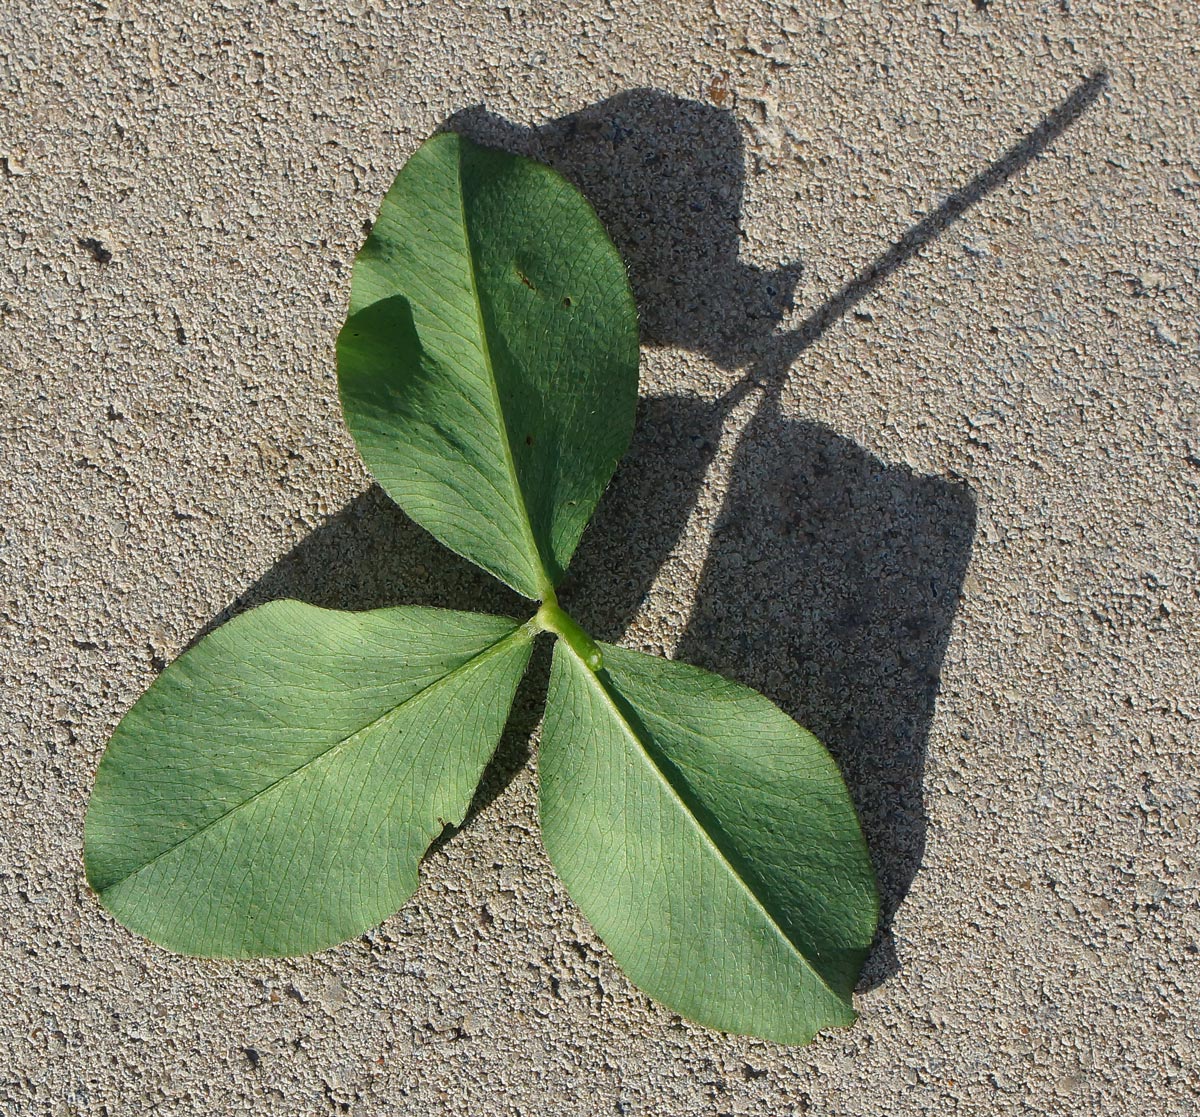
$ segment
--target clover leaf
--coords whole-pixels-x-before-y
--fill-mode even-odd
[[[175,952],[216,957],[276,956],[312,952],[364,932],[397,910],[417,889],[419,860],[446,825],[460,824],[503,729],[534,640],[544,632],[557,640],[541,743],[540,812],[546,849],[570,893],[631,980],[660,1002],[705,1025],[794,1044],[855,1019],[850,996],[876,927],[877,903],[872,868],[851,801],[834,762],[819,742],[760,694],[696,668],[594,641],[558,604],[554,591],[630,437],[637,399],[637,315],[621,258],[582,195],[549,168],[444,133],[424,143],[401,171],[355,264],[348,317],[338,341],[338,374],[344,416],[365,461],[392,499],[443,543],[540,605],[526,621],[404,605],[353,614],[282,600],[248,611],[206,637],[163,672],[119,724],[100,765],[84,828],[88,885],[125,925]]]
[[[562,577],[593,510],[631,439],[637,396],[638,341],[636,311],[622,261],[587,202],[562,177],[542,165],[476,146],[452,133],[434,137],[413,155],[384,200],[378,219],[354,266],[349,316],[338,342],[339,379],[345,419],[368,466],[391,497],[434,536],[529,598],[542,601]]]

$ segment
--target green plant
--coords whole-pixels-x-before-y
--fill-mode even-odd
[[[249,611],[208,635],[167,669],[121,721],[100,765],[84,830],[87,882],[126,926],[177,952],[218,957],[279,956],[315,951],[361,933],[395,912],[417,888],[419,859],[447,824],[460,824],[500,735],[537,635],[556,637],[540,751],[540,809],[545,845],[569,892],[630,978],[651,996],[699,1023],[789,1043],[806,1043],[819,1028],[852,1023],[851,993],[878,920],[874,876],[852,804],[835,764],[819,742],[761,695],[700,669],[594,641],[559,607],[554,591],[632,433],[637,391],[638,342],[635,307],[620,257],[584,198],[549,168],[444,134],[425,142],[398,176],[355,266],[348,317],[337,344],[344,415],[365,461],[383,487],[418,524],[539,606],[527,621],[409,606],[349,614],[282,600]]]

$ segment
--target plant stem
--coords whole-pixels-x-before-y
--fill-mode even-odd
[[[601,651],[595,640],[568,614],[559,606],[552,591],[547,594],[534,619],[540,630],[551,632],[560,637],[592,672],[598,672],[603,666],[603,659]]]

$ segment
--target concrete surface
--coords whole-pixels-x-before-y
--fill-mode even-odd
[[[1191,0],[947,0],[937,3],[366,3],[7,3],[0,10],[0,353],[3,437],[0,497],[0,1114],[199,1114],[1188,1114],[1200,1111],[1197,827],[1200,253],[1200,15]],[[161,666],[229,610],[282,593],[355,606],[404,601],[504,607],[506,600],[393,512],[368,479],[339,420],[332,355],[354,253],[391,177],[420,140],[452,119],[455,126],[559,163],[591,193],[630,258],[646,332],[639,441],[579,559],[571,600],[603,634],[719,667],[762,688],[825,735],[854,786],[882,878],[889,924],[864,977],[858,1025],[798,1051],[704,1032],[653,1006],[621,977],[553,878],[535,821],[537,678],[529,687],[471,822],[430,856],[416,900],[364,939],[304,960],[221,965],[171,957],[115,925],[86,894],[79,855],[82,817],[96,764],[112,727]]]

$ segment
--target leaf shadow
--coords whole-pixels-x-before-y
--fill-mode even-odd
[[[740,130],[732,112],[651,89],[630,90],[538,128],[519,127],[477,106],[452,116],[446,128],[555,166],[589,197],[626,260],[638,302],[644,342],[699,351],[723,367],[748,371],[716,401],[683,395],[643,398],[634,441],[581,544],[561,596],[594,635],[620,639],[648,594],[693,510],[730,412],[751,391],[763,395],[734,452],[728,485],[678,656],[759,688],[820,737],[837,757],[858,807],[881,883],[881,931],[861,985],[870,989],[899,969],[890,925],[922,862],[926,829],[923,786],[927,742],[943,660],[974,538],[975,500],[968,486],[885,462],[823,425],[783,414],[779,394],[796,361],[838,320],[964,212],[1038,156],[1100,96],[1108,80],[1099,72],[1082,83],[1029,133],[896,241],[791,331],[778,331],[801,275],[799,262],[762,270],[738,259],[744,156]],[[414,603],[527,615],[529,605],[435,542],[373,486],[304,540],[208,625],[205,632],[247,606],[284,595],[340,609]],[[467,820],[495,799],[526,762],[548,675],[544,653],[519,694],[515,712]]]
[[[605,639],[617,639],[627,629],[690,516],[730,412],[750,391],[762,391],[757,411],[740,437],[687,627],[676,651],[679,658],[726,674],[760,690],[818,735],[837,758],[856,802],[878,874],[881,896],[880,932],[861,984],[871,989],[900,968],[890,925],[922,862],[926,830],[923,788],[926,750],[940,673],[974,539],[977,504],[968,486],[887,463],[821,424],[787,417],[779,397],[796,360],[861,300],[971,207],[1034,160],[1102,94],[1108,75],[1098,71],[1081,83],[1029,133],[928,214],[790,331],[777,332],[801,272],[796,261],[771,271],[751,267],[738,260],[744,165],[740,130],[731,112],[650,89],[628,91],[538,129],[522,129],[477,107],[452,116],[448,126],[473,138],[551,163],[589,197],[628,263],[646,342],[697,350],[724,367],[749,367],[727,394],[713,401],[682,395],[643,399],[635,439],[582,542],[562,597],[587,628]]]

